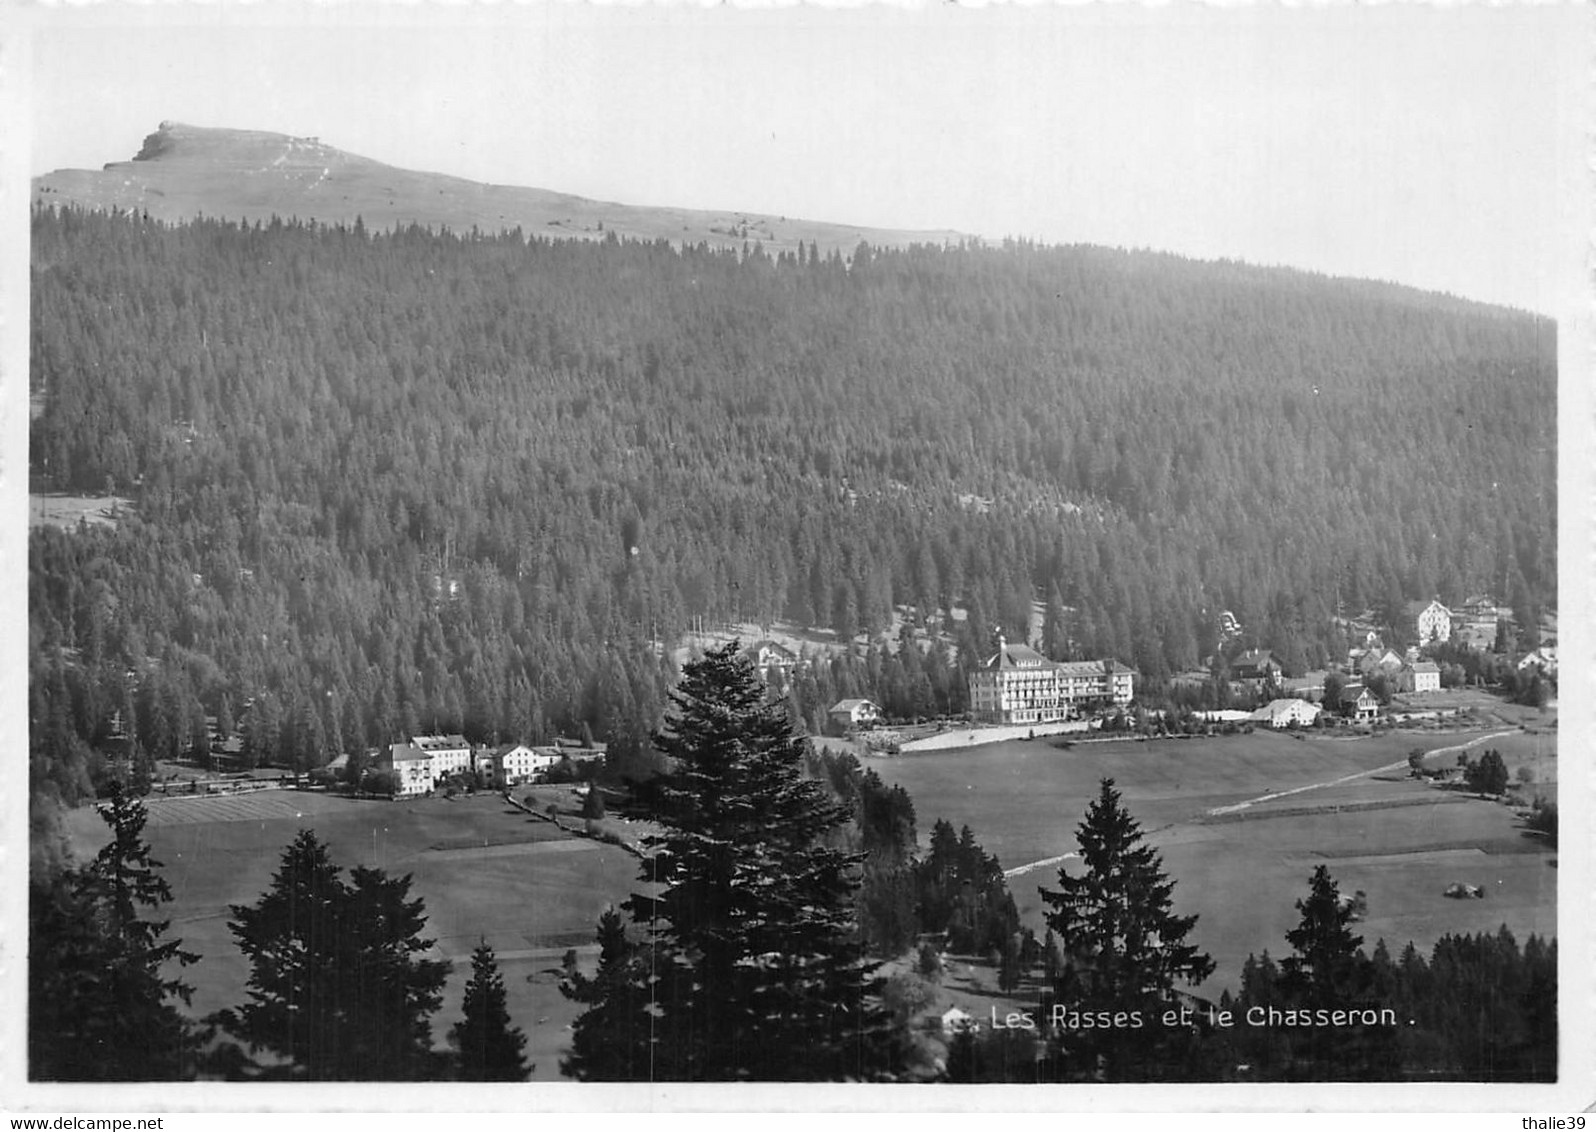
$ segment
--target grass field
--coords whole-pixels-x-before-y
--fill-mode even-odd
[[[482,937],[497,951],[513,1018],[527,1033],[536,1079],[558,1079],[558,1056],[577,1011],[558,991],[557,970],[566,947],[587,948],[602,910],[635,890],[638,860],[614,846],[572,837],[487,795],[450,801],[434,798],[398,802],[356,801],[307,792],[263,791],[251,794],[152,802],[146,834],[173,888],[172,933],[204,958],[183,973],[195,988],[193,1012],[200,1015],[243,1001],[249,969],[227,928],[229,903],[254,903],[270,884],[283,850],[301,828],[313,828],[341,866],[374,865],[395,875],[414,874],[414,892],[424,899],[437,956],[454,961],[442,1008],[434,1018],[434,1038],[441,1043],[458,1015],[471,952]],[[67,830],[79,857],[91,855],[103,843],[105,826],[90,808],[71,813]]]
[[[1452,763],[1451,749],[1479,734],[1389,734],[1353,741],[1260,734],[1209,739],[1084,743],[1063,751],[1041,740],[868,761],[887,782],[903,784],[914,798],[922,839],[938,816],[970,827],[1008,869],[1076,850],[1074,832],[1103,775],[1113,776],[1176,880],[1176,910],[1201,914],[1194,937],[1220,964],[1209,990],[1234,984],[1248,952],[1286,953],[1285,937],[1315,864],[1327,863],[1345,892],[1366,891],[1370,916],[1358,929],[1370,945],[1383,936],[1395,953],[1410,939],[1426,950],[1444,932],[1491,931],[1505,921],[1517,935],[1556,933],[1554,854],[1519,830],[1509,808],[1406,778],[1406,753],[1417,746],[1436,752],[1432,764]],[[248,968],[226,927],[229,903],[253,903],[266,890],[284,848],[302,827],[315,829],[342,867],[365,864],[414,875],[414,891],[425,900],[437,954],[455,963],[433,1031],[440,1043],[457,1017],[472,948],[484,937],[496,948],[513,1018],[528,1034],[535,1080],[553,1080],[577,1010],[557,990],[561,956],[569,946],[588,954],[598,914],[637,889],[638,860],[614,846],[571,836],[492,797],[359,802],[310,792],[268,790],[249,794],[153,801],[146,834],[173,887],[172,933],[204,958],[184,975],[196,988],[192,1009],[199,1015],[243,1001]],[[1539,757],[1546,780],[1555,783],[1555,736],[1513,734],[1480,744],[1501,748],[1510,766]],[[1055,881],[1056,865],[1011,878],[1011,889],[1027,923],[1042,928],[1038,887]],[[71,813],[66,826],[80,857],[93,854],[106,829],[91,809]],[[1440,894],[1454,880],[1483,885],[1487,899],[1456,902]],[[996,992],[972,982],[964,989],[974,1006]]]
[[[1505,922],[1519,936],[1556,933],[1556,855],[1521,830],[1510,808],[1406,778],[1406,754],[1416,746],[1435,752],[1477,739],[1481,733],[1389,733],[1355,741],[1259,733],[1219,738],[1083,744],[1061,751],[1040,740],[870,762],[885,781],[903,785],[914,799],[922,840],[938,816],[971,827],[979,841],[1009,869],[1076,851],[1075,831],[1103,776],[1111,775],[1176,881],[1176,910],[1201,916],[1193,936],[1219,963],[1210,991],[1235,983],[1248,953],[1286,954],[1285,934],[1299,919],[1295,908],[1317,863],[1327,864],[1344,892],[1366,891],[1370,915],[1358,928],[1370,947],[1382,936],[1396,953],[1410,940],[1425,950],[1446,932],[1492,931]],[[1039,887],[1056,881],[1056,864],[1010,878],[1011,890],[1026,922],[1042,930]],[[1482,885],[1489,893],[1485,900],[1453,901],[1441,893],[1454,880]],[[1525,736],[1487,740],[1469,753],[1495,746],[1505,751]],[[1431,762],[1450,762],[1454,756],[1442,752]],[[1540,736],[1543,751],[1556,737]]]
[[[131,499],[113,496],[85,496],[51,492],[36,492],[29,495],[29,528],[47,526],[74,529],[82,522],[116,526],[117,512],[132,509]]]

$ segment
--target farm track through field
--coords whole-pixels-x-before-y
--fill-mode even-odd
[[[1406,867],[1418,863],[1473,864],[1490,855],[1486,850],[1477,846],[1443,846],[1394,849],[1384,853],[1366,854],[1338,854],[1334,852],[1320,852],[1290,855],[1282,859],[1294,865],[1313,867],[1328,860],[1334,862],[1338,868],[1361,866],[1389,866]]]
[[[1065,861],[1079,857],[1079,853],[1071,852],[1033,862],[1004,871],[1003,876],[1007,879],[1012,879],[1036,870],[1061,864]]]
[[[591,840],[572,839],[566,840],[527,841],[505,842],[488,845],[434,847],[428,851],[433,858],[471,860],[510,856],[525,856],[590,851],[598,848],[601,843]]]
[[[1206,816],[1213,817],[1244,810],[1255,805],[1314,790],[1341,785],[1403,768],[1408,764],[1405,760],[1358,772],[1325,782],[1311,784],[1265,795],[1238,803],[1209,810]],[[1518,727],[1478,737],[1465,743],[1436,749],[1425,753],[1426,758],[1463,751],[1484,742],[1518,733]]]
[[[1389,800],[1380,802],[1327,804],[1319,806],[1294,807],[1253,814],[1244,813],[1253,806],[1315,790],[1338,786],[1405,768],[1409,764],[1403,760],[1325,781],[1267,794],[1240,802],[1213,808],[1182,821],[1172,822],[1144,832],[1154,835],[1179,826],[1273,817],[1283,817],[1373,809],[1414,804],[1439,804],[1441,800],[1427,797],[1417,802]],[[1483,743],[1518,733],[1517,727],[1480,736],[1466,742],[1425,752],[1427,758],[1461,752]],[[1078,857],[1077,853],[1072,852],[1027,863],[1004,871],[1004,877],[1010,879]],[[1450,798],[1445,801],[1464,801]]]
[[[1191,820],[1196,824],[1210,825],[1244,821],[1253,821],[1327,814],[1362,812],[1376,810],[1463,803],[1474,800],[1473,795],[1453,794],[1432,795],[1426,794],[1422,796],[1327,803],[1312,805],[1271,808],[1253,811],[1235,807],[1219,807]]]

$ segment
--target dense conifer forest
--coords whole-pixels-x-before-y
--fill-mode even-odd
[[[73,801],[103,787],[102,745],[116,718],[143,759],[179,754],[203,736],[206,714],[242,728],[250,757],[307,767],[423,729],[529,742],[587,727],[622,755],[645,750],[673,675],[668,657],[692,619],[790,621],[850,635],[887,633],[895,605],[952,630],[930,655],[873,648],[801,679],[799,716],[810,722],[838,695],[891,696],[926,712],[964,710],[965,674],[997,630],[1023,635],[1035,600],[1051,607],[1049,652],[1132,663],[1149,689],[1213,651],[1220,608],[1294,668],[1322,664],[1341,645],[1330,615],[1488,589],[1526,617],[1555,599],[1555,326],[1548,319],[1379,284],[1095,247],[969,246],[798,256],[609,242],[213,221],[168,226],[132,215],[39,210],[33,216],[31,465],[55,487],[132,498],[116,527],[34,530],[28,550],[34,786]]]

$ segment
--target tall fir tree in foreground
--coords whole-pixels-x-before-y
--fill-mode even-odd
[[[671,765],[659,786],[657,818],[666,832],[649,840],[640,879],[651,886],[624,905],[641,937],[635,946],[617,940],[610,922],[607,958],[595,980],[567,979],[570,994],[591,1004],[577,1024],[579,1046],[565,1070],[580,1077],[699,1081],[889,1080],[900,1068],[901,1054],[891,1017],[881,1001],[882,981],[865,958],[852,918],[861,857],[826,846],[827,837],[849,819],[847,809],[801,772],[806,741],[793,730],[784,706],[769,699],[758,673],[733,642],[688,665],[670,698],[674,708],[654,743]],[[585,1035],[602,1029],[629,1045],[596,1056]],[[647,1027],[634,1024],[641,1009]]]
[[[653,1078],[652,1053],[653,1014],[649,1008],[652,985],[640,948],[627,939],[624,917],[612,906],[601,915],[598,925],[599,963],[596,975],[588,976],[576,969],[572,955],[560,988],[566,997],[589,1007],[575,1020],[569,1054],[560,1062],[563,1075],[582,1079],[615,1081],[646,1080]]]
[[[1302,916],[1299,924],[1285,934],[1294,951],[1282,963],[1284,989],[1303,1005],[1312,1007],[1345,1005],[1356,986],[1360,964],[1359,951],[1363,941],[1350,927],[1353,914],[1351,907],[1341,900],[1338,885],[1325,865],[1318,865],[1311,878],[1308,898],[1297,900],[1295,907]]]
[[[1163,871],[1161,856],[1144,842],[1140,825],[1123,806],[1112,779],[1106,778],[1077,831],[1083,873],[1073,876],[1061,866],[1058,890],[1040,889],[1047,927],[1054,932],[1065,954],[1064,968],[1055,984],[1055,1003],[1078,1014],[1139,1015],[1142,1027],[1066,1028],[1056,1052],[1061,1077],[1118,1080],[1174,1078],[1190,1075],[1193,1046],[1186,1032],[1158,1025],[1163,1010],[1179,1007],[1177,984],[1198,985],[1215,971],[1212,958],[1186,941],[1198,916],[1177,916],[1172,911],[1174,882]]]
[[[171,974],[171,967],[192,964],[199,956],[183,950],[179,940],[162,940],[170,922],[143,918],[140,909],[154,909],[172,900],[170,887],[142,834],[148,817],[143,803],[113,784],[110,800],[99,808],[113,835],[89,865],[30,885],[28,1032],[29,1076],[36,1080],[77,1081],[129,1081],[181,1079],[195,1072],[195,1034],[177,1004],[190,1001],[191,987]]]
[[[233,905],[230,928],[251,965],[248,1002],[215,1017],[221,1028],[244,1042],[252,1055],[268,1055],[253,1065],[234,1047],[228,1056],[235,1072],[261,1079],[348,1080],[423,1080],[440,1076],[443,1067],[431,1047],[430,1017],[439,1007],[449,964],[419,957],[433,942],[420,937],[427,923],[422,900],[409,898],[411,877],[390,878],[380,870],[356,867],[346,883],[324,845],[309,831],[302,831],[286,850],[270,888],[254,906]]]
[[[1361,1008],[1379,1009],[1391,1005],[1388,998],[1377,992],[1377,971],[1361,947],[1363,939],[1351,929],[1354,914],[1351,904],[1341,899],[1339,886],[1325,865],[1318,865],[1310,879],[1308,896],[1295,902],[1302,919],[1285,935],[1294,952],[1281,962],[1280,990],[1287,1004],[1300,1010],[1341,1010]],[[1344,1028],[1310,1027],[1286,1032],[1290,1060],[1285,1075],[1308,1080],[1381,1080],[1399,1077],[1402,1062],[1396,1026],[1369,1025]]]
[[[460,1079],[470,1081],[524,1081],[532,1069],[525,1059],[526,1034],[510,1023],[505,988],[492,947],[483,939],[472,956],[472,975],[465,988],[462,1005],[462,1020],[451,1029],[450,1040],[455,1048]]]

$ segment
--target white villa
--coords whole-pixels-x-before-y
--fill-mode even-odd
[[[1446,641],[1451,637],[1453,616],[1452,611],[1438,600],[1432,600],[1426,603],[1416,601],[1406,603],[1407,627],[1420,644]]]
[[[486,752],[490,762],[492,778],[495,786],[502,787],[526,782],[560,762],[563,756],[556,748],[533,748],[523,744],[506,744]]]

